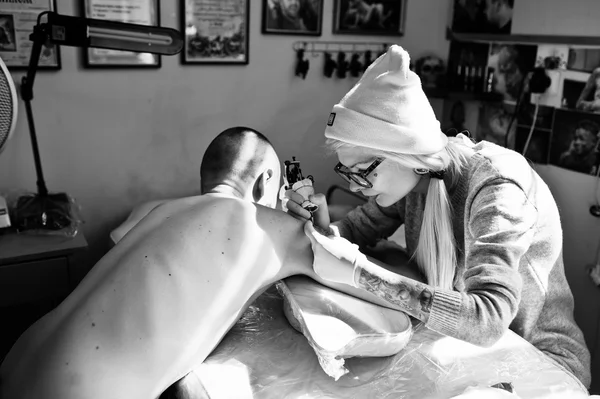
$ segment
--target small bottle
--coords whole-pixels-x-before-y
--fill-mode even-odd
[[[453,80],[452,85],[452,89],[455,90],[459,91],[463,89],[464,76],[463,73],[463,65],[459,62],[456,68],[456,73]]]
[[[471,66],[467,63],[464,67],[464,83],[463,90],[468,93],[471,89],[471,75],[472,77],[471,70]]]
[[[484,89],[484,84],[485,80],[484,75],[484,67],[480,65],[478,65],[476,69],[476,75],[474,91],[477,93],[481,93]]]
[[[493,91],[494,74],[494,70],[495,71],[493,67],[489,67],[487,71],[487,76],[485,88],[485,92],[489,92],[488,93]]]

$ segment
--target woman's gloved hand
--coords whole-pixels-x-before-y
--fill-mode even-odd
[[[360,252],[358,246],[341,237],[332,235],[325,235],[316,230],[311,221],[307,221],[304,227],[304,231],[310,240],[314,256],[313,264],[313,268],[316,274],[325,280],[355,286],[354,277],[355,271],[355,267],[359,260],[365,258],[365,255]]]
[[[298,220],[305,221],[313,220],[314,226],[324,231],[329,231],[330,219],[328,207],[325,195],[320,193],[317,193],[309,196],[308,200],[318,206],[318,210],[312,213],[305,209],[301,205],[306,199],[300,194],[292,190],[286,190],[282,199],[282,205],[284,210]]]

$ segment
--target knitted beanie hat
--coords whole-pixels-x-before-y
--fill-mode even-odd
[[[422,88],[420,78],[409,69],[410,55],[400,46],[392,45],[387,52],[374,61],[367,69],[361,79],[342,99],[339,104],[335,105],[329,117],[325,131],[325,137],[338,140],[352,145],[405,154],[433,154],[443,149],[447,143],[447,136],[442,133],[440,125]]]

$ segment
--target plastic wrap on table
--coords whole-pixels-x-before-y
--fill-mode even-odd
[[[54,235],[70,237],[76,236],[83,221],[81,215],[81,210],[79,205],[72,196],[66,193],[50,193],[43,195],[36,193],[14,191],[7,199],[10,212],[11,223],[18,233],[24,234],[43,235]]]
[[[382,357],[394,355],[404,348],[411,337],[412,329],[409,317],[401,312],[375,305],[326,287],[304,276],[294,276],[278,283],[277,287],[284,299],[284,313],[291,325],[305,336],[317,355],[320,365],[326,373],[336,380],[349,371],[344,366],[345,359],[353,357]]]
[[[577,379],[520,337],[510,331],[496,344],[489,348],[481,348],[437,333],[426,328],[420,323],[414,324],[412,336],[405,348],[395,355],[386,357],[357,357],[346,359],[347,373],[335,381],[323,371],[312,347],[303,335],[291,327],[284,314],[282,297],[275,292],[269,291],[258,299],[206,360],[194,370],[212,399],[234,398],[239,399],[290,399],[327,398],[378,399],[383,398],[406,399],[449,399],[463,394],[470,387],[489,387],[501,383],[510,383],[514,388],[514,397],[523,399],[572,398],[587,397],[587,391]]]

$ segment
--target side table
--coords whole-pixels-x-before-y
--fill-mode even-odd
[[[87,243],[82,231],[74,237],[69,237],[49,235],[34,235],[11,233],[0,235],[0,307],[13,306],[25,303],[39,302],[41,300],[56,298],[64,298],[74,289],[75,284],[71,276],[73,270],[76,266],[72,256],[87,248]]]

